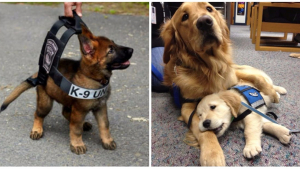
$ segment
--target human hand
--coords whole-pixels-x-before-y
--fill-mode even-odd
[[[75,10],[79,17],[82,17],[82,8],[81,10],[82,3],[80,2],[64,2],[64,12],[66,17],[73,17],[72,8],[72,6],[76,6]]]

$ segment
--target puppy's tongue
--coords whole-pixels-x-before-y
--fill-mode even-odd
[[[121,63],[123,65],[130,65],[129,59],[128,61]]]

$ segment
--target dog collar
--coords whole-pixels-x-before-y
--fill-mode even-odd
[[[56,85],[60,87],[60,89],[72,97],[82,99],[96,99],[102,97],[107,93],[109,81],[110,80],[106,79],[106,83],[99,89],[87,89],[76,85],[71,82],[62,75],[58,70],[58,66],[60,59],[65,47],[71,36],[75,34],[82,34],[81,24],[86,25],[77,14],[73,9],[73,14],[74,18],[67,17],[63,16],[59,16],[59,20],[54,23],[47,35],[44,41],[39,60],[39,69],[37,78],[33,78],[29,77],[26,81],[30,83],[32,86],[41,85],[45,86],[49,75],[54,81]],[[59,30],[64,25],[67,29],[62,35],[60,39],[57,38],[56,35]]]

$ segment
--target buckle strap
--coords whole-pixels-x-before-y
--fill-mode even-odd
[[[195,109],[193,111],[189,117],[189,118],[188,122],[187,127],[190,129],[192,121],[192,119],[195,113],[196,113],[197,105],[196,105]]]
[[[69,93],[69,89],[70,89],[72,83],[65,79],[63,75],[58,71],[56,67],[52,67],[51,71],[50,71],[49,75],[53,80],[56,85],[60,87],[60,89],[67,93]]]
[[[187,127],[190,129],[193,117],[196,112],[198,104],[199,104],[201,100],[202,99],[198,100],[195,108],[189,117],[188,124],[187,122]]]
[[[248,109],[245,111],[240,115],[236,118],[233,119],[232,122],[236,122],[242,120],[243,119],[252,112],[250,109]]]

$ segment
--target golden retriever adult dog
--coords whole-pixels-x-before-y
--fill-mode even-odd
[[[165,45],[163,60],[165,64],[164,73],[164,84],[171,87],[174,84],[180,88],[180,92],[183,97],[187,99],[198,99],[210,94],[225,90],[237,83],[239,79],[244,79],[254,84],[258,89],[271,97],[274,102],[278,102],[278,97],[275,90],[266,90],[271,88],[268,84],[260,86],[256,86],[256,84],[263,84],[264,78],[244,71],[234,64],[231,57],[231,43],[229,37],[229,31],[223,17],[211,4],[204,2],[188,2],[181,5],[170,20],[165,23],[162,27],[161,37],[163,38]],[[198,127],[199,121],[198,117],[194,115],[190,129],[198,141],[201,149],[200,160],[201,165],[212,166],[225,166],[225,160],[223,152],[218,142],[216,135],[212,131],[200,132]],[[196,107],[197,101],[190,103],[182,103],[181,116],[179,119],[187,123],[190,115]],[[258,81],[263,83],[256,83]]]
[[[213,131],[218,137],[222,136],[232,123],[233,119],[237,117],[248,109],[240,104],[242,100],[245,104],[247,102],[242,94],[235,89],[230,89],[232,90],[228,90],[206,96],[201,100],[197,107],[196,114],[200,117],[199,128],[202,131]],[[281,143],[286,144],[290,142],[291,137],[290,130],[283,126],[274,123],[253,112],[251,113],[241,120],[233,123],[238,127],[244,129],[244,133],[246,141],[246,144],[243,151],[244,158],[253,158],[259,154],[262,150],[261,145],[261,140],[260,138],[263,131],[277,137]],[[260,92],[265,103],[266,104],[256,109],[265,114],[266,114],[268,106],[269,108],[271,104],[270,97]],[[263,75],[266,79],[272,86],[272,80],[264,72],[248,67],[247,69],[250,71],[255,71],[259,74]],[[273,85],[273,87],[278,93],[283,94],[287,94],[286,90],[282,87]],[[246,92],[250,94],[254,97],[261,98],[258,96],[254,94],[257,94],[255,90],[250,90]],[[242,85],[253,86],[251,83],[245,82],[241,80],[237,85]]]

